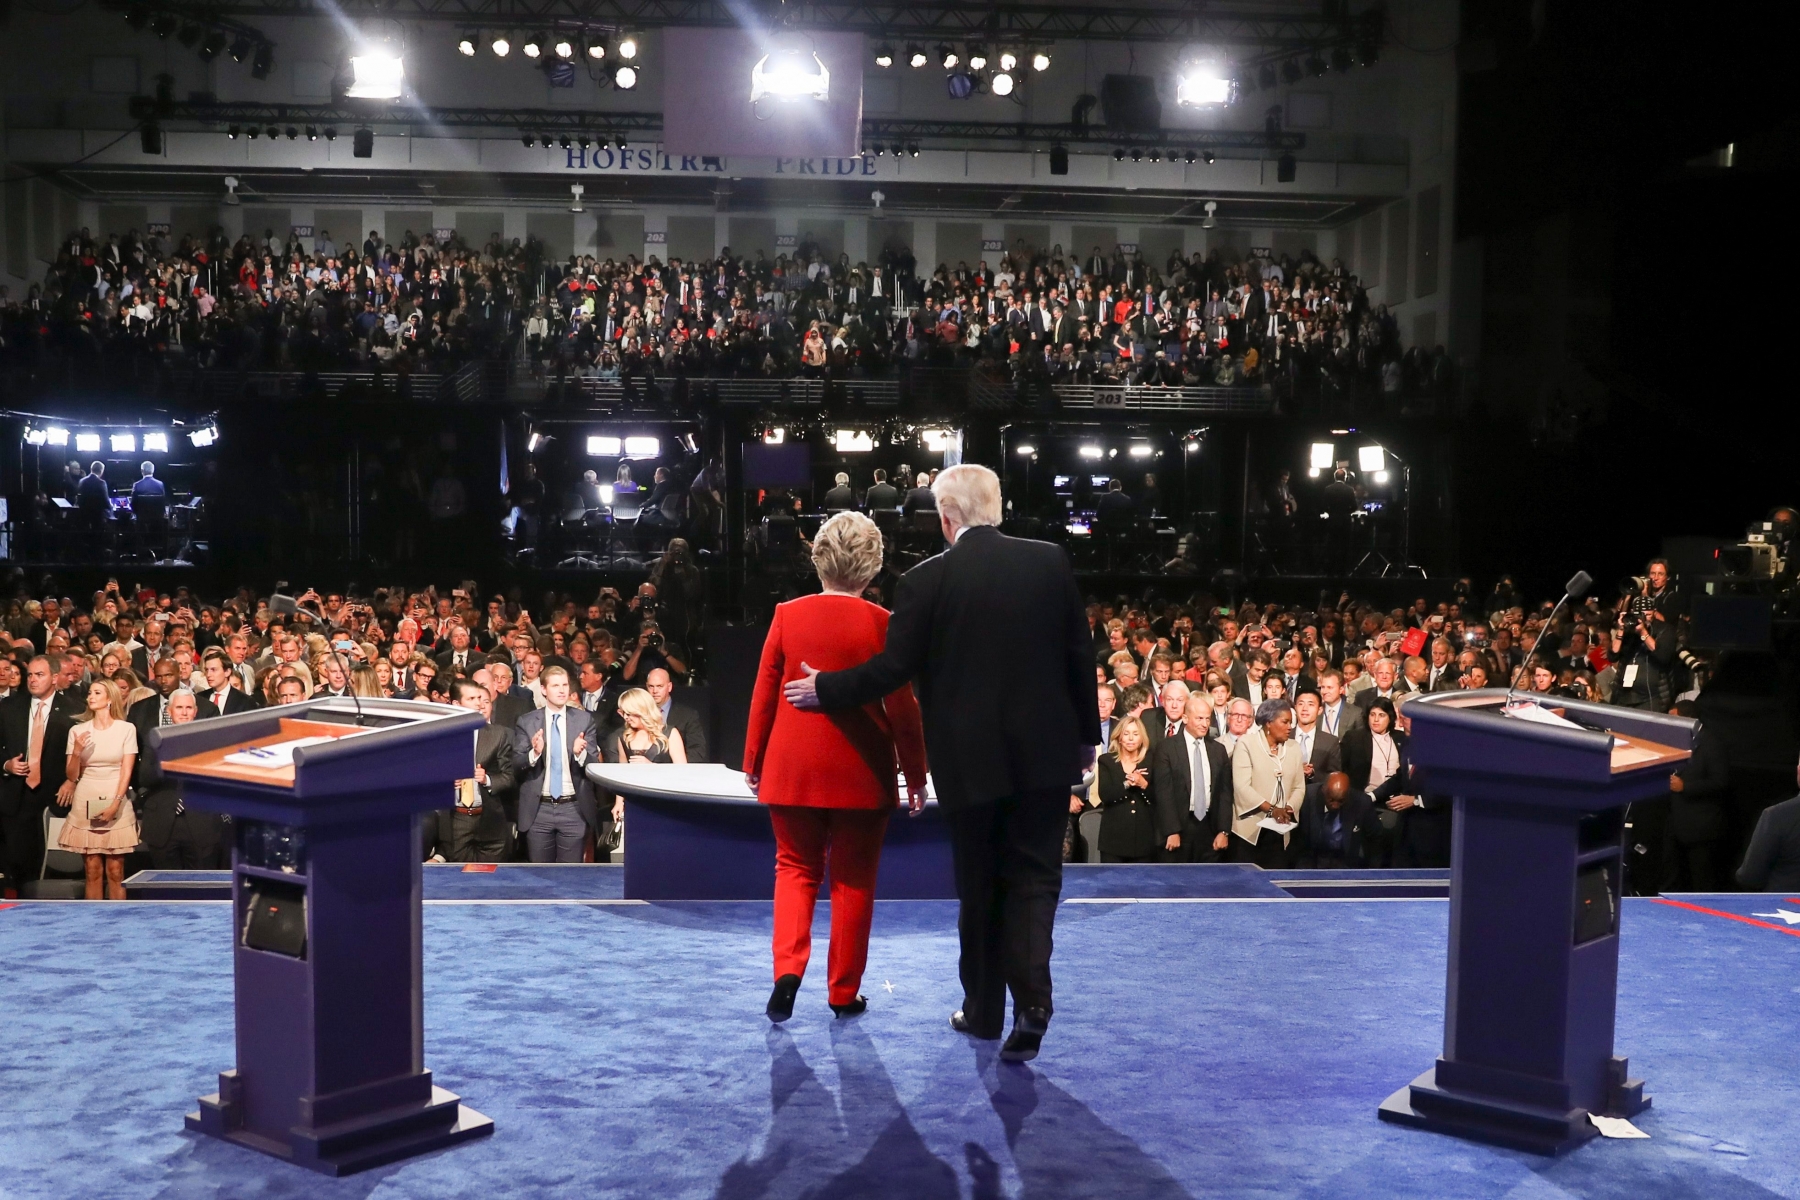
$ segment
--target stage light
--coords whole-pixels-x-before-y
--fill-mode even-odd
[[[1227,65],[1219,60],[1208,59],[1191,63],[1180,73],[1177,83],[1177,104],[1189,107],[1209,107],[1227,105],[1231,100],[1232,85]]]
[[[908,43],[907,52],[909,65],[915,69],[923,68],[929,60],[922,46],[917,43]]]
[[[373,153],[374,134],[373,130],[367,127],[362,127],[353,132],[353,157],[360,158],[371,158]]]
[[[616,436],[590,435],[586,440],[586,447],[588,455],[607,457],[615,457],[620,455],[623,447],[622,439]]]
[[[585,191],[584,184],[576,183],[569,186],[572,198],[569,211],[573,213],[581,213],[585,211],[582,201],[582,197]]]
[[[250,55],[252,48],[251,40],[246,36],[240,34],[230,45],[229,53],[233,61],[241,63]]]
[[[557,57],[565,60],[570,59],[575,55],[574,43],[565,36],[557,39],[552,48]]]
[[[1036,450],[1035,446],[1029,443],[1022,443],[1015,448],[1015,453],[1021,456],[1029,456],[1035,454]]]
[[[1126,156],[1126,151],[1122,148],[1114,148],[1113,157],[1115,162],[1123,162]]]
[[[891,45],[883,43],[876,49],[874,59],[877,66],[884,69],[891,68],[894,60],[894,51]]]
[[[1379,472],[1384,470],[1386,465],[1383,448],[1377,445],[1360,447],[1358,453],[1358,469],[1365,472]]]
[[[252,58],[251,73],[252,78],[258,80],[266,80],[271,72],[273,63],[273,46],[268,43],[259,43],[256,48]]]
[[[1140,458],[1149,457],[1153,456],[1155,452],[1154,447],[1148,444],[1138,443],[1131,446],[1128,452],[1131,457]]]
[[[323,132],[323,135],[328,142],[334,142],[338,135],[335,127],[326,127]]]
[[[299,130],[293,126],[288,126],[285,130],[285,134],[289,140],[297,140],[299,135]]]
[[[616,495],[614,485],[610,484],[604,484],[599,487],[600,498],[603,506],[610,507],[614,504]]]
[[[624,136],[618,136],[614,142],[615,148],[620,151],[626,150],[628,146],[628,141]]]
[[[1130,153],[1130,158],[1134,163],[1142,161],[1143,155],[1143,150],[1139,147],[1133,147]]]
[[[952,47],[944,43],[940,43],[936,51],[938,60],[942,68],[946,70],[954,69],[960,63],[960,57]]]
[[[135,453],[137,448],[137,441],[134,434],[114,432],[110,436],[110,446],[112,451],[116,453]]]
[[[586,53],[591,60],[599,61],[604,59],[606,52],[605,44],[601,41],[596,40],[587,42]]]
[[[222,31],[214,30],[206,35],[197,52],[198,56],[202,62],[210,62],[221,52],[226,48],[226,34]]]
[[[618,52],[620,57],[627,60],[635,59],[639,51],[639,43],[637,37],[633,34],[625,34],[618,40]]]
[[[101,436],[96,433],[83,433],[75,435],[74,441],[76,451],[84,453],[98,453],[101,448]]]
[[[174,33],[177,27],[177,19],[171,15],[165,13],[154,16],[151,20],[150,27],[153,34],[159,39],[166,40]]]
[[[1276,88],[1278,81],[1276,65],[1271,62],[1264,62],[1258,69],[1258,81],[1261,88],[1265,90]]]
[[[475,38],[465,34],[457,42],[458,53],[466,57],[472,57],[476,54],[477,46]]]
[[[1195,151],[1191,149],[1187,149],[1182,154],[1183,161],[1188,164],[1193,164],[1196,160],[1196,155]]]
[[[503,35],[494,36],[489,48],[495,56],[503,58],[509,55],[511,48],[511,42]]]
[[[1187,453],[1197,453],[1200,448],[1200,444],[1198,440],[1190,439],[1186,441],[1185,448]]]
[[[404,92],[404,69],[402,60],[398,55],[373,50],[350,58],[353,82],[345,91],[346,98],[366,99],[398,99]]]
[[[277,139],[280,134],[280,130],[276,127],[272,125],[265,129],[265,136],[272,141]]]
[[[920,147],[915,143],[908,143],[905,148],[908,156],[916,159],[920,153]]]
[[[1344,46],[1340,46],[1333,49],[1331,53],[1331,65],[1333,69],[1341,73],[1348,72],[1353,65],[1350,50]]]
[[[66,428],[52,426],[45,429],[46,444],[53,446],[68,446],[70,438],[69,432]]]
[[[236,140],[240,135],[242,131],[240,126],[233,125],[228,128],[227,133],[228,140]]]
[[[534,60],[540,57],[543,47],[543,39],[538,35],[533,34],[526,37],[521,44],[521,51],[526,57]]]
[[[785,443],[785,428],[778,426],[767,429],[764,433],[762,438],[763,444],[778,445]]]
[[[547,439],[545,435],[536,430],[532,430],[528,435],[526,448],[528,453],[535,453]]]
[[[990,87],[994,95],[1004,97],[1012,94],[1015,87],[1015,79],[1011,73],[1003,71],[995,74],[990,81]]]
[[[660,442],[658,438],[647,436],[625,437],[623,445],[625,456],[636,459],[653,459],[660,456]]]
[[[850,429],[837,429],[834,433],[834,447],[841,453],[856,453],[873,451],[873,438],[869,432]]]
[[[169,448],[167,432],[148,432],[143,435],[142,442],[142,449],[146,452],[167,453]]]
[[[1316,478],[1322,470],[1330,468],[1334,463],[1335,443],[1316,442],[1311,444],[1309,455],[1309,475]]]
[[[829,99],[830,73],[809,43],[791,41],[773,50],[755,63],[751,71],[751,100],[753,105],[766,96],[778,101],[809,98],[823,102]]]
[[[1321,77],[1327,72],[1327,64],[1325,59],[1316,49],[1308,57],[1306,61],[1306,70],[1315,77]]]
[[[988,60],[985,48],[979,44],[970,44],[967,48],[968,64],[971,70],[979,72],[986,69]]]
[[[46,445],[47,439],[46,431],[28,426],[25,431],[24,439],[27,445],[40,446]]]
[[[1010,72],[1017,68],[1019,60],[1016,52],[1003,48],[998,55],[998,66],[1001,71]]]
[[[318,127],[310,125],[305,127],[306,136],[309,141],[317,141],[319,137]]]
[[[1216,154],[1211,150],[1207,150],[1202,153],[1202,158],[1205,164],[1210,165],[1214,164],[1216,160]]]
[[[1096,445],[1084,445],[1080,447],[1078,452],[1080,457],[1090,459],[1099,459],[1105,456],[1101,447]]]
[[[1386,484],[1390,478],[1390,473],[1386,470],[1380,470],[1373,473],[1373,481],[1378,484]]]
[[[614,74],[615,85],[621,90],[631,90],[638,84],[638,70],[630,66],[621,65]]]
[[[573,145],[573,140],[569,135],[563,134],[558,139],[558,145],[565,150],[571,149]]]
[[[190,431],[187,435],[192,445],[199,449],[209,447],[216,443],[219,435],[216,426],[210,424],[202,428]]]
[[[952,448],[958,443],[958,437],[954,431],[947,429],[926,429],[921,431],[920,438],[926,450],[933,453],[940,453]]]
[[[1032,55],[1031,64],[1034,71],[1041,72],[1047,70],[1051,62],[1050,53],[1046,50],[1038,50]]]
[[[968,98],[974,94],[977,88],[976,82],[973,76],[964,71],[957,70],[946,77],[947,92],[951,98],[960,100]]]
[[[1159,148],[1152,148],[1149,153],[1149,160],[1153,163],[1160,163],[1162,154]]]

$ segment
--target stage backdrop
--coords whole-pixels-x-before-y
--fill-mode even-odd
[[[742,30],[670,27],[663,31],[665,149],[672,155],[766,155],[778,157],[848,157],[860,154],[861,88],[865,48],[862,34],[812,32],[806,35],[830,74],[829,97],[824,103],[808,99],[762,104],[763,120],[751,103],[751,68],[771,48],[767,37]]]

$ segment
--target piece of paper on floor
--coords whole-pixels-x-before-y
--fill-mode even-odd
[[[1604,1137],[1630,1139],[1648,1139],[1650,1135],[1637,1128],[1629,1119],[1608,1117],[1590,1113],[1588,1118]]]

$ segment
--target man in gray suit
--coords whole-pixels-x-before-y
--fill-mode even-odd
[[[1305,791],[1309,802],[1317,802],[1325,780],[1329,775],[1343,770],[1339,738],[1320,728],[1319,721],[1322,708],[1318,689],[1310,683],[1301,684],[1295,703],[1296,720],[1293,738],[1300,747],[1306,778]]]
[[[540,677],[548,703],[519,717],[514,734],[514,754],[519,788],[518,827],[526,842],[529,858],[533,863],[582,862],[584,835],[593,831],[600,846],[611,819],[603,825],[599,817],[594,788],[585,775],[585,766],[598,756],[597,735],[592,715],[571,702],[569,677],[564,667],[546,667]]]

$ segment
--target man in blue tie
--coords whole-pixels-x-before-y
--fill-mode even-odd
[[[546,667],[539,678],[545,690],[546,706],[520,715],[514,735],[516,759],[525,765],[519,777],[518,829],[525,839],[530,862],[582,862],[584,836],[589,833],[602,834],[593,784],[585,777],[585,766],[596,757],[596,736],[592,715],[570,701],[570,680],[564,667]]]
[[[1216,862],[1229,845],[1228,832],[1233,793],[1232,774],[1228,755],[1218,740],[1210,736],[1213,704],[1205,692],[1193,692],[1187,697],[1179,734],[1163,738],[1153,753],[1151,774],[1155,791],[1156,822],[1162,860],[1168,862]]]

